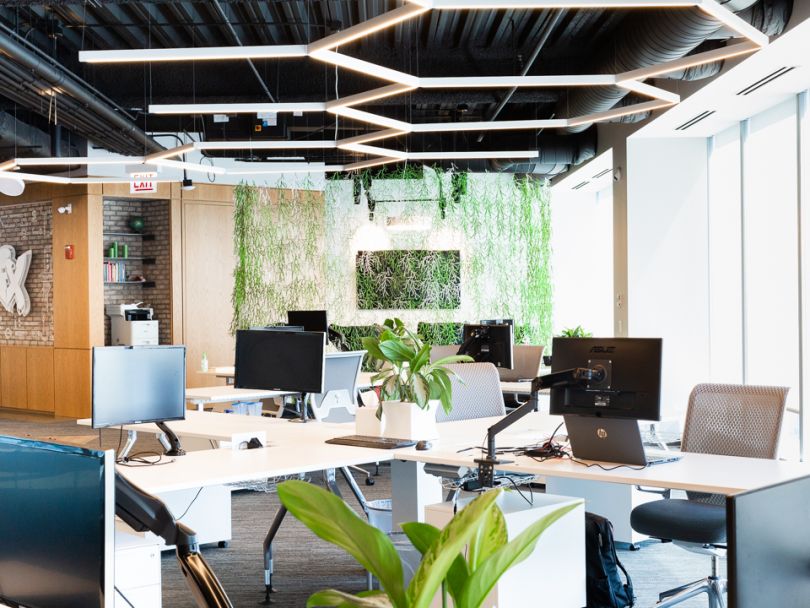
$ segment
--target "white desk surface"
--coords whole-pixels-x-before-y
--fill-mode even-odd
[[[332,437],[354,433],[354,424],[322,423],[312,420],[306,423],[291,422],[287,419],[280,419],[275,417],[253,416],[187,410],[185,420],[167,421],[167,426],[180,437],[207,439],[217,441],[231,441],[234,435],[262,431],[266,433],[267,441],[273,445],[286,445],[303,442],[319,442]],[[123,430],[155,434],[162,434],[161,430],[153,423],[123,425]],[[91,426],[91,418],[77,420],[78,425]]]
[[[623,467],[608,471],[595,467],[588,467],[568,459],[557,459],[540,462],[525,456],[505,455],[501,457],[515,462],[496,466],[498,470],[526,473],[548,477],[559,477],[724,494],[731,494],[810,474],[810,463],[806,463],[688,453],[679,461],[652,466],[639,470]],[[500,418],[486,418],[474,420],[440,424],[441,441],[435,442],[433,450],[420,452],[413,449],[396,450],[396,458],[400,460],[475,467],[474,459],[480,457],[481,450],[470,450],[459,453],[459,449],[483,445],[487,428]],[[508,430],[498,435],[496,443],[499,447],[516,447],[531,444],[546,439],[562,419],[558,417],[535,413],[527,416]],[[615,465],[605,464],[608,469]]]
[[[353,433],[352,424],[292,423],[283,420],[255,417],[252,421],[238,415],[189,412],[188,431],[184,432],[179,421],[170,424],[179,435],[196,433],[200,436],[214,439],[222,436],[216,429],[220,424],[229,425],[227,432],[245,423],[252,430],[265,430],[270,447],[256,450],[210,450],[190,453],[165,467],[123,468],[122,472],[149,491],[183,489],[319,470],[378,461],[397,460],[475,467],[474,460],[482,453],[477,449],[458,451],[483,444],[487,428],[500,418],[488,418],[439,424],[440,438],[431,450],[421,451],[410,448],[395,450],[377,450],[325,444],[326,438]],[[546,476],[717,493],[730,494],[810,474],[810,464],[802,463],[698,454],[683,454],[682,460],[637,470],[626,467],[606,471],[564,459],[538,462],[528,457],[503,456],[516,462],[497,466],[499,470]],[[498,437],[497,445],[501,447],[530,445],[545,439],[557,426],[562,418],[537,413],[528,415]]]
[[[173,462],[163,466],[123,467],[118,465],[117,470],[135,484],[150,493],[160,493],[233,483],[265,479],[274,477],[319,471],[392,459],[392,450],[380,450],[325,444],[322,437],[316,441],[302,441],[278,444],[268,437],[270,447],[248,450],[215,449],[190,452],[183,456],[173,458]],[[333,432],[331,436],[342,434]]]
[[[185,394],[186,401],[198,403],[225,403],[234,401],[257,400],[265,399],[287,395],[296,394],[290,391],[280,391],[257,389],[247,389],[235,388],[232,386],[215,386],[213,387],[187,388]]]

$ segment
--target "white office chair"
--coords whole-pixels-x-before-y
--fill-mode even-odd
[[[358,380],[366,350],[328,353],[325,358],[324,379],[324,393],[310,395],[310,406],[316,420],[332,422],[348,422],[354,420],[357,404],[357,388]]]
[[[505,415],[505,406],[497,369],[492,363],[461,363],[446,365],[447,369],[455,373],[451,377],[452,399],[453,409],[449,414],[445,414],[444,410],[439,408],[437,414],[437,422],[443,422]]]

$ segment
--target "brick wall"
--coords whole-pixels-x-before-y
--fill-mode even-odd
[[[134,303],[143,302],[143,306],[154,308],[154,318],[159,320],[159,338],[161,344],[171,344],[171,312],[170,206],[169,201],[114,199],[104,199],[104,251],[106,257],[113,242],[127,245],[129,259],[125,263],[127,275],[142,275],[146,280],[155,282],[155,288],[139,285],[105,284],[104,295],[105,304]],[[132,233],[129,222],[134,215],[144,217],[144,235],[153,235],[155,240],[147,240],[139,236],[127,237],[115,236],[108,233]],[[105,343],[110,344],[110,319],[105,313]],[[154,258],[154,264],[147,264],[136,258]]]
[[[31,302],[31,313],[25,317],[9,313],[0,305],[0,345],[53,346],[53,309],[52,232],[52,208],[51,201],[0,207],[0,245],[10,245],[14,247],[18,256],[28,250],[32,250],[32,261],[26,282],[26,286]]]

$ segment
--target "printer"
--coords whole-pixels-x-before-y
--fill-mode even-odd
[[[111,345],[130,345],[134,346],[145,345],[150,346],[159,344],[159,322],[153,319],[153,308],[141,307],[142,302],[131,304],[107,304],[105,308],[106,314],[111,318]]]

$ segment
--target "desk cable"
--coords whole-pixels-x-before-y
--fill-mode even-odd
[[[119,596],[123,599],[130,608],[135,608],[135,607],[132,603],[123,593],[117,586],[114,586],[115,592],[117,592]]]
[[[612,466],[605,466],[597,462],[591,462],[591,463],[579,460],[571,456],[567,456],[571,461],[575,463],[589,468],[596,467],[604,471],[612,471],[624,468],[631,470],[638,471],[644,470],[650,466],[649,464],[641,466],[619,464]]]
[[[196,494],[185,510],[180,516],[175,519],[180,522],[188,513],[193,505],[196,501],[200,495],[204,488],[204,485],[198,489]]]

